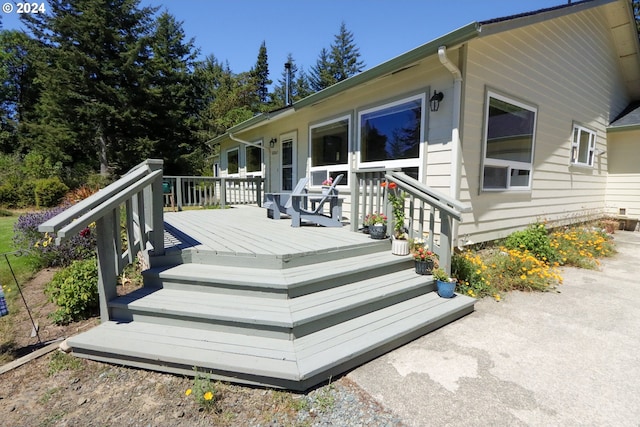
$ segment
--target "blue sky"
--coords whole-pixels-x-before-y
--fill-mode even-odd
[[[297,66],[308,71],[315,63],[321,48],[329,47],[343,20],[352,34],[368,69],[469,23],[566,4],[565,0],[326,0],[142,0],[141,4],[164,7],[182,23],[187,36],[195,38],[195,45],[201,49],[201,57],[212,54],[222,61],[228,61],[232,70],[236,72],[247,71],[255,64],[260,44],[266,42],[271,78],[276,81],[281,75],[288,53],[292,54]],[[18,28],[19,21],[15,10],[11,13],[1,12],[3,29]],[[0,0],[2,4],[9,2],[16,4],[15,0]]]

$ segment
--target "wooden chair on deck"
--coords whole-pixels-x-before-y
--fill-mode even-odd
[[[281,214],[292,215],[287,211],[291,209],[291,201],[290,196],[293,194],[306,194],[306,188],[309,178],[305,177],[299,180],[296,186],[292,191],[292,193],[265,193],[265,201],[263,205],[267,210],[267,217],[274,219],[280,219]]]
[[[338,191],[335,187],[340,182],[344,175],[337,176],[325,194],[320,195],[316,194],[300,193],[292,192],[290,198],[290,210],[287,206],[286,212],[291,216],[292,222],[292,227],[300,227],[302,221],[309,222],[327,227],[342,227],[342,200],[338,195]],[[329,215],[324,215],[324,204],[329,203]],[[308,209],[309,204],[311,205],[311,209]]]

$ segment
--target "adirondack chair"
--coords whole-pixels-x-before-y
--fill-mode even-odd
[[[336,177],[331,186],[325,194],[319,195],[303,193],[301,194],[293,192],[290,198],[291,209],[287,209],[287,213],[290,214],[292,221],[292,227],[300,227],[303,220],[304,221],[327,227],[342,227],[341,219],[342,215],[342,200],[338,195],[336,187],[343,177],[342,173]],[[324,207],[325,203],[329,203],[329,215],[324,215]],[[310,203],[311,209],[306,208]]]
[[[267,210],[267,217],[274,219],[280,219],[282,213],[283,214],[292,215],[288,211],[291,207],[291,202],[290,198],[291,194],[305,194],[307,190],[305,188],[308,182],[309,178],[305,177],[300,179],[295,187],[292,191],[292,193],[265,193],[265,201],[263,205]]]

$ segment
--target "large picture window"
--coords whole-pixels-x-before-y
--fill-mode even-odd
[[[331,177],[333,178],[342,173],[344,176],[338,185],[346,186],[348,184],[347,179],[350,126],[351,119],[348,115],[334,120],[315,125],[310,127],[310,134],[311,186],[318,186]]]
[[[497,94],[489,92],[486,105],[485,121],[483,179],[483,190],[530,189],[531,182],[537,109],[533,107]]]
[[[593,166],[596,141],[596,133],[593,131],[578,125],[573,126],[572,140],[571,163],[576,165],[587,166]]]
[[[383,162],[407,159],[418,159],[420,154],[420,144],[423,139],[423,132],[422,128],[424,105],[424,96],[422,95],[363,111],[359,114],[360,136],[360,162],[365,163]]]

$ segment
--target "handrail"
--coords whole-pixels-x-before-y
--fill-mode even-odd
[[[42,232],[56,233],[56,245],[72,237],[92,223],[96,224],[98,268],[98,289],[100,297],[101,321],[108,321],[110,317],[108,302],[117,296],[116,289],[117,277],[127,265],[133,262],[140,252],[147,258],[151,253],[155,256],[164,255],[163,191],[162,184],[163,160],[149,159],[137,165],[115,182],[40,225],[38,229]],[[125,214],[124,234],[127,248],[123,250],[121,227],[121,210],[123,206]]]
[[[451,274],[451,260],[453,249],[453,228],[452,219],[462,221],[462,213],[471,211],[471,207],[451,198],[444,194],[423,184],[419,181],[401,172],[390,171],[384,175],[388,181],[396,183],[399,189],[410,195],[409,212],[409,231],[411,236],[414,231],[414,220],[415,198],[423,203],[419,206],[419,219],[418,224],[420,236],[423,234],[424,212],[424,203],[430,206],[428,246],[438,255],[440,267]],[[435,209],[439,209],[440,223],[440,229],[438,246],[434,241],[435,230]]]
[[[389,181],[394,182],[400,186],[402,190],[431,205],[435,206],[439,209],[444,211],[458,221],[462,221],[462,213],[471,212],[471,206],[467,205],[423,184],[419,181],[403,173],[389,171],[385,176]]]
[[[404,224],[407,228],[410,238],[417,234],[423,238],[425,222],[428,226],[428,245],[439,257],[441,267],[450,273],[451,269],[451,256],[453,249],[453,220],[462,221],[462,213],[471,212],[471,207],[423,184],[419,181],[397,170],[379,169],[366,169],[355,171],[352,181],[352,230],[356,232],[366,215],[375,212],[384,212],[392,220],[392,214],[388,201],[387,193],[383,190],[382,182],[392,182],[396,184],[399,190],[405,192],[409,197],[406,218],[409,222]],[[437,243],[435,238],[436,234],[439,237]]]

